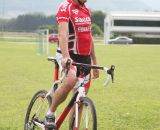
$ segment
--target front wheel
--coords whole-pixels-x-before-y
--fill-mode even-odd
[[[36,94],[35,94],[31,100],[29,105],[27,111],[25,119],[24,130],[43,130],[41,129],[37,126],[34,123],[35,120],[40,121],[38,122],[43,123],[44,119],[45,116],[47,111],[51,104],[52,100],[50,96],[48,96],[45,100],[45,97],[47,93],[47,91],[43,90],[38,91]]]
[[[75,127],[75,112],[71,120],[70,124],[69,128],[70,126],[69,130],[97,130],[97,119],[95,107],[92,101],[92,100],[87,97],[84,97],[80,99],[79,111],[79,115],[78,128]]]

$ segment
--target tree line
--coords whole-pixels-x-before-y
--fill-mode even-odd
[[[49,16],[47,16],[41,13],[33,13],[31,14],[27,14],[19,15],[18,17],[10,19],[0,19],[0,31],[5,31],[16,32],[14,31],[23,32],[31,32],[35,31],[39,29],[49,29],[50,33],[57,33],[57,28],[56,17],[55,15]],[[102,11],[93,11],[92,14],[92,21],[93,25],[92,30],[93,34],[100,35],[104,34],[103,33],[103,27],[105,15]]]

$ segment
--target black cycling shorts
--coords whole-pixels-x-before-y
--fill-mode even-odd
[[[91,56],[90,55],[84,56],[76,54],[70,53],[70,56],[73,61],[79,63],[87,64],[91,64]],[[91,69],[87,67],[83,68],[77,67],[77,75],[78,77],[80,73],[80,69],[84,69],[84,74],[85,76],[89,74]]]

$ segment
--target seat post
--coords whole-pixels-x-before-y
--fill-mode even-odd
[[[59,78],[59,66],[57,62],[58,61],[53,62],[55,63],[54,76],[54,81],[58,80]]]

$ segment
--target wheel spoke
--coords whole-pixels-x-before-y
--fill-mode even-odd
[[[95,108],[93,103],[90,99],[85,97],[86,98],[82,98],[81,104],[79,110],[79,122],[78,120],[79,125],[78,129],[81,130],[97,130],[97,121]],[[74,130],[75,123],[75,119],[73,118],[71,123],[70,130]]]
[[[51,103],[51,97],[49,97],[45,99],[45,95],[48,93],[45,91],[40,91],[36,93],[32,99],[29,105],[26,116],[25,121],[25,125],[26,123],[24,130],[41,130],[41,128],[34,123],[34,121],[39,122],[37,123],[43,124],[43,121],[46,114],[46,112],[48,109]]]

